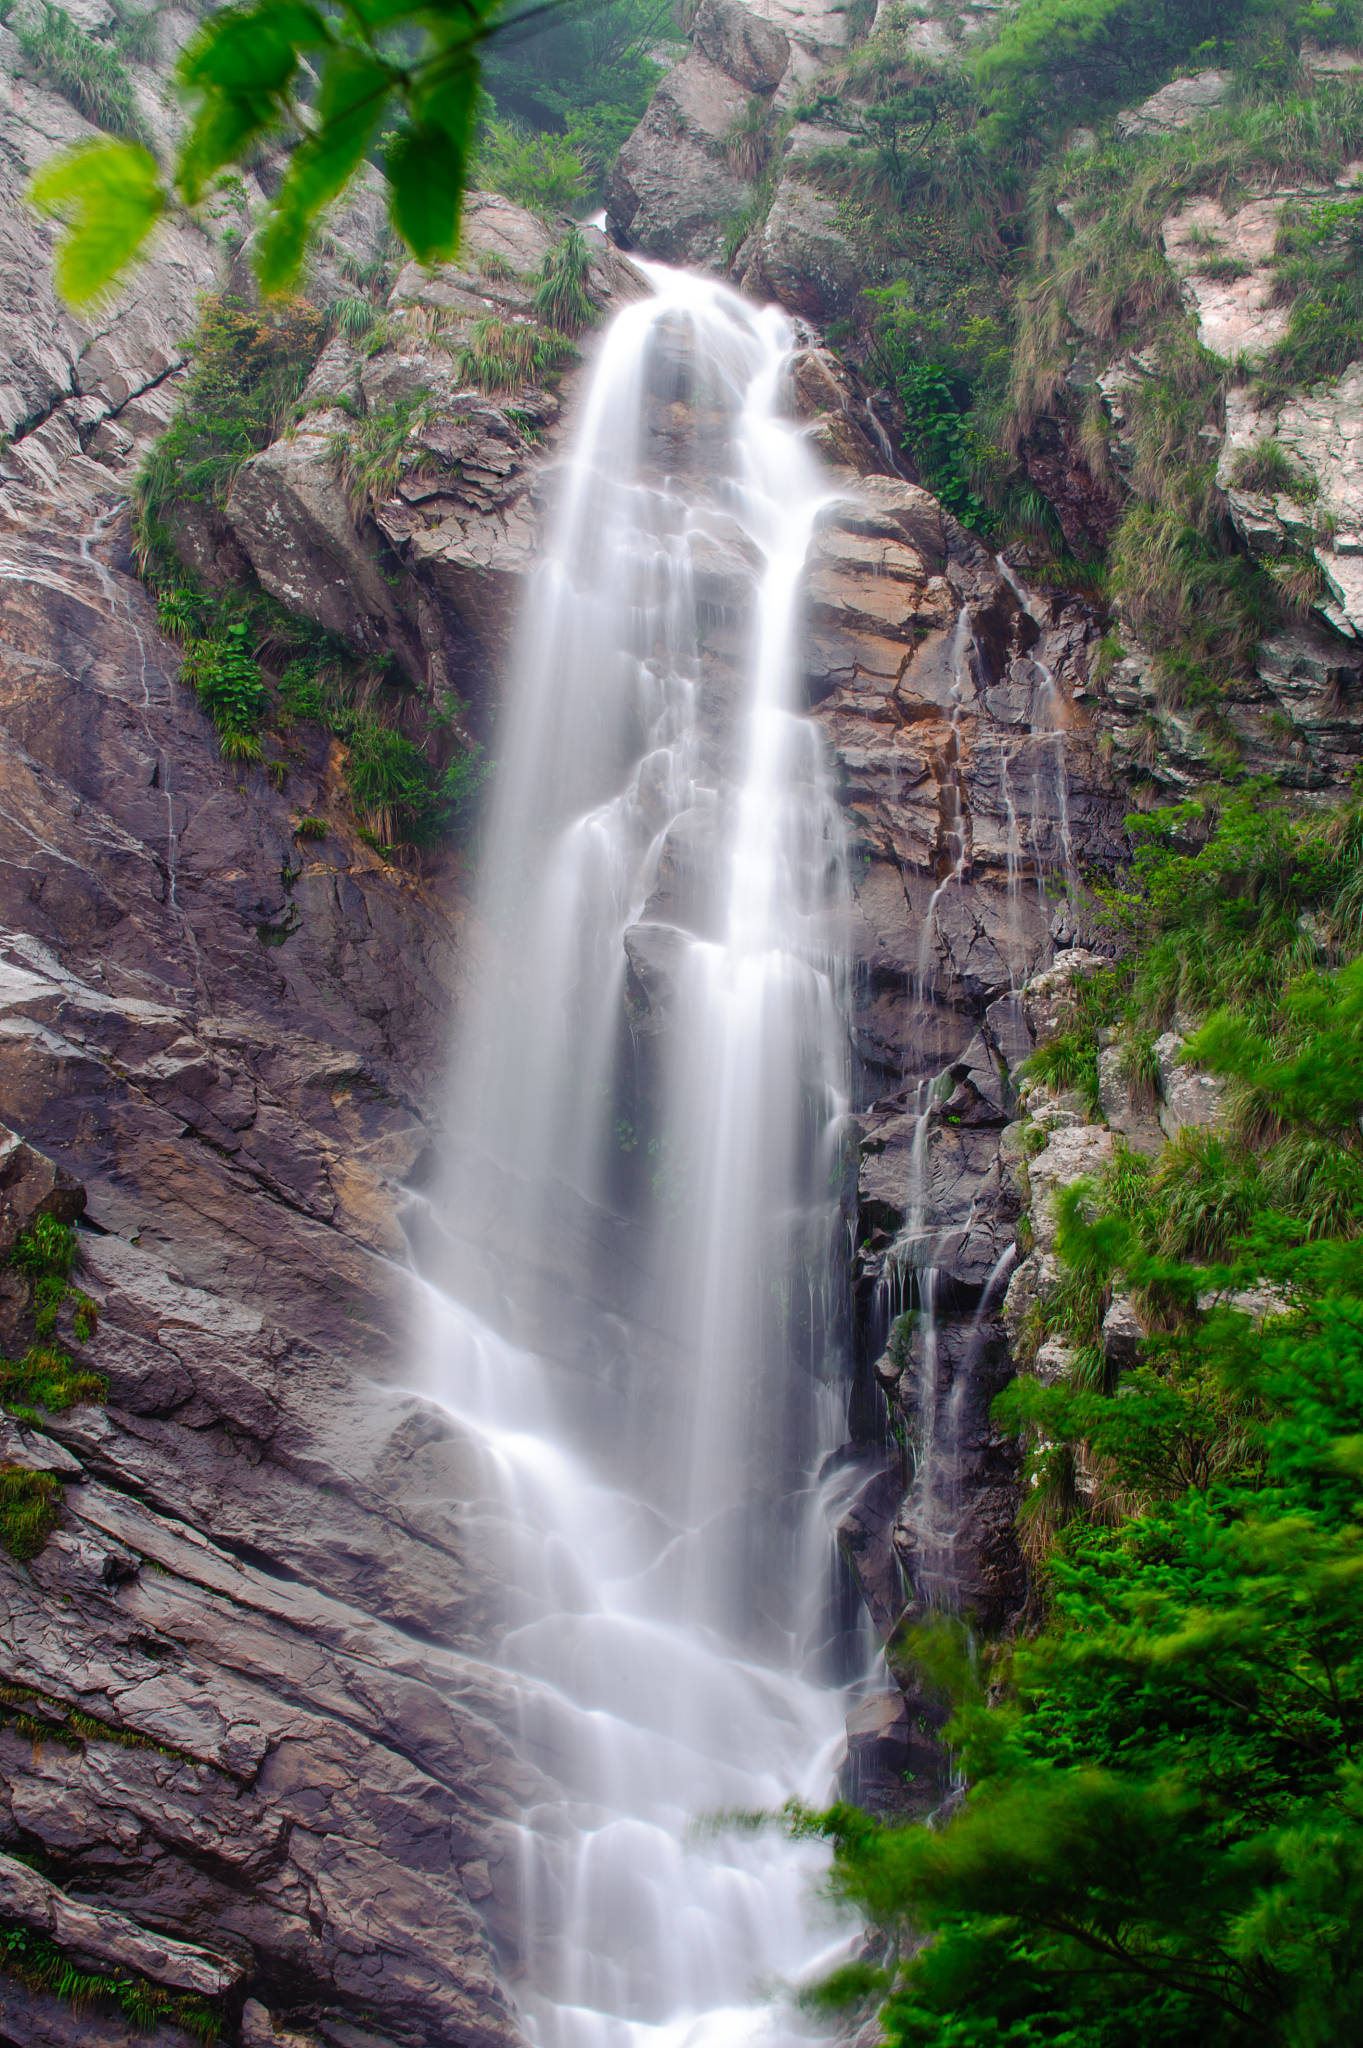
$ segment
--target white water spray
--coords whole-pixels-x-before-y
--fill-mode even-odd
[[[507,1625],[501,1660],[517,1679],[522,1753],[544,1775],[523,1829],[519,1955],[509,1969],[530,2033],[547,2048],[709,2048],[794,2038],[801,2025],[769,1992],[822,1967],[847,1937],[810,1899],[821,1856],[776,1834],[695,1826],[717,1814],[827,1798],[841,1751],[849,1657],[838,1639],[829,1515],[840,1483],[819,1471],[841,1434],[838,1256],[848,1082],[841,951],[846,889],[841,828],[816,730],[800,713],[796,639],[801,571],[825,487],[779,403],[790,329],[715,282],[650,268],[656,295],[621,312],[602,341],[506,706],[481,905],[482,950],[456,1058],[448,1156],[415,1240],[433,1289],[429,1385],[482,1444],[485,1479],[467,1524],[502,1575]]]

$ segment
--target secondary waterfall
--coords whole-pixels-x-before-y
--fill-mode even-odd
[[[539,1776],[523,1830],[519,1954],[509,1972],[531,2034],[548,2048],[788,2040],[800,2025],[770,1994],[837,1953],[847,1934],[812,1897],[821,1857],[779,1835],[706,1824],[713,1816],[827,1798],[841,1752],[848,1680],[863,1654],[847,1617],[831,1536],[841,1480],[820,1470],[841,1439],[843,1191],[848,1135],[843,838],[816,728],[802,716],[796,640],[802,567],[826,485],[780,402],[790,327],[717,283],[649,266],[653,295],[623,310],[602,339],[527,614],[498,742],[499,776],[484,852],[478,951],[455,1060],[448,1151],[415,1242],[433,1303],[429,1386],[483,1447],[467,1526],[501,1580],[507,1627],[500,1658],[516,1682],[521,1752]]]

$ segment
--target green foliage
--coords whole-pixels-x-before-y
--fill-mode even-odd
[[[408,738],[362,713],[352,721],[345,736],[348,749],[347,782],[353,799],[375,841],[382,843],[404,839],[415,845],[429,844],[446,835],[459,835],[467,830],[484,776],[481,756],[471,748],[455,756],[441,775],[433,776],[428,759]]]
[[[1144,2048],[1146,2043],[1321,2044],[1353,2037],[1362,2009],[1363,1810],[1355,1755],[1363,1711],[1363,1533],[1358,1514],[1363,1437],[1363,1256],[1353,1244],[1289,1243],[1252,1214],[1224,1264],[1209,1270],[1148,1251],[1147,1219],[1161,1195],[1137,1172],[1120,1202],[1086,1206],[1074,1189],[1060,1239],[1072,1273],[1173,1295],[1182,1310],[1115,1390],[1018,1382],[1001,1407],[1002,1421],[1034,1430],[1050,1444],[1032,1499],[1060,1506],[1045,1576],[1047,1626],[1018,1648],[946,1657],[926,1639],[905,1646],[951,1692],[956,1712],[947,1732],[971,1786],[954,1816],[932,1829],[883,1827],[845,1807],[794,1822],[834,1841],[836,1887],[897,1938],[882,1989],[889,2040],[965,2048],[977,2042]],[[1311,1084],[1301,1102],[1310,1117],[1363,1109],[1358,1069],[1357,981],[1342,977],[1315,1020],[1352,1054],[1351,1081]],[[1263,1326],[1219,1301],[1253,1278],[1278,1288],[1278,1313]],[[1221,1048],[1238,1073],[1245,1048]]]
[[[76,1367],[68,1355],[58,1347],[45,1344],[30,1347],[21,1360],[0,1359],[0,1400],[6,1407],[45,1410],[56,1414],[85,1403],[102,1403],[107,1397],[107,1382],[103,1376]]]
[[[549,375],[572,350],[572,343],[564,336],[543,331],[529,323],[486,317],[471,323],[467,340],[458,351],[457,366],[460,377],[488,392],[510,394]]]
[[[61,7],[44,0],[42,21],[35,27],[17,30],[21,50],[49,84],[75,107],[91,124],[110,134],[144,144],[147,139],[134,105],[131,81],[119,51],[76,25]]]
[[[958,519],[979,531],[990,532],[993,522],[987,507],[971,486],[976,460],[975,444],[958,396],[942,366],[932,363],[904,364],[898,373],[897,390],[905,420],[904,446],[912,457],[922,481]]]
[[[1038,130],[1057,129],[1138,99],[1188,61],[1208,62],[1224,39],[1236,35],[1256,11],[1254,0],[1022,0],[972,66],[974,77],[986,92],[992,139],[1011,147],[1033,140]]]
[[[131,61],[148,64],[155,61],[159,51],[159,8],[153,1],[142,8],[133,7],[128,0],[112,0],[112,11],[116,24],[112,40],[119,54]]]
[[[10,1255],[10,1263],[33,1279],[53,1278],[65,1281],[69,1275],[77,1255],[76,1233],[73,1227],[47,1214],[39,1214],[19,1236]]]
[[[198,1994],[171,1992],[129,1973],[94,1973],[79,1965],[48,1939],[21,1927],[0,1932],[0,1969],[33,1989],[66,2001],[78,2011],[94,2005],[117,2014],[138,2032],[165,2026],[175,2027],[204,2043],[218,2042],[226,2028],[225,2014]]]
[[[353,343],[364,339],[372,332],[381,318],[380,309],[368,298],[354,294],[343,296],[334,301],[328,310],[334,331]]]
[[[1318,484],[1301,463],[1293,461],[1280,444],[1273,440],[1265,440],[1250,448],[1241,450],[1235,459],[1231,474],[1234,483],[1244,489],[1272,496],[1285,495],[1300,503],[1306,503],[1318,495]]]
[[[238,760],[260,759],[259,742],[243,750],[243,741],[252,741],[269,700],[255,653],[250,625],[244,618],[226,625],[218,638],[193,640],[187,646],[180,678],[194,689],[198,700],[223,736],[222,746],[225,757]]]
[[[1284,391],[1338,376],[1363,352],[1363,198],[1289,208],[1279,233],[1276,270],[1276,297],[1291,308],[1287,333],[1272,349],[1261,380],[1266,386]]]
[[[330,829],[325,819],[308,813],[296,820],[293,827],[293,836],[297,841],[317,841],[327,837]]]
[[[1095,1111],[1098,1099],[1097,1038],[1095,1030],[1083,1023],[1078,1023],[1068,1029],[1056,1033],[1029,1057],[1021,1071],[1028,1077],[1039,1081],[1057,1091],[1076,1090],[1083,1094],[1088,1109]]]
[[[32,1471],[13,1465],[0,1465],[0,1544],[19,1563],[27,1562],[41,1551],[59,1516],[62,1497],[61,1486],[50,1474]]]
[[[1071,983],[1069,1011],[1057,1030],[1019,1066],[1018,1077],[1038,1081],[1057,1091],[1079,1090],[1091,1115],[1099,1116],[1098,1061],[1099,1031],[1118,1017],[1128,976],[1123,969],[1106,970]]]
[[[577,137],[531,133],[506,123],[493,122],[477,168],[481,183],[547,218],[580,208],[592,187],[591,161]]]
[[[392,496],[403,473],[418,472],[431,458],[412,453],[413,434],[429,420],[431,410],[429,398],[412,396],[394,403],[388,410],[365,415],[331,437],[328,451],[353,514],[359,519]]]
[[[194,368],[182,409],[145,464],[134,490],[134,527],[141,565],[157,591],[158,621],[186,646],[182,676],[219,730],[224,758],[239,764],[269,766],[260,737],[275,708],[268,676],[278,676],[279,710],[286,716],[317,718],[351,745],[360,718],[359,750],[352,749],[352,792],[362,813],[382,813],[386,838],[428,843],[461,807],[447,802],[443,769],[394,728],[401,702],[377,696],[374,665],[254,589],[201,590],[175,557],[171,538],[180,508],[191,509],[212,524],[242,464],[283,429],[325,339],[327,323],[308,306],[290,304],[260,313],[228,298],[207,301],[194,344]],[[344,485],[356,511],[390,493],[403,467],[412,431],[424,415],[414,400],[359,420],[332,445]],[[381,753],[388,766],[387,795],[372,800],[372,763]],[[389,732],[391,743],[373,739],[370,729]]]
[[[282,432],[327,338],[325,318],[300,301],[259,310],[227,295],[206,300],[192,345],[193,367],[180,410],[143,465],[132,491],[135,539],[144,558],[164,537],[177,505],[221,507],[242,464]],[[184,631],[176,617],[177,637]],[[182,584],[173,603],[184,595]]]
[[[29,1286],[29,1304],[35,1336],[40,1340],[18,1361],[0,1359],[0,1401],[15,1407],[63,1410],[79,1402],[104,1399],[108,1387],[101,1376],[77,1368],[65,1351],[53,1344],[61,1311],[70,1306],[77,1342],[86,1343],[93,1336],[98,1320],[98,1305],[71,1284],[71,1273],[79,1252],[74,1228],[47,1214],[41,1214],[19,1235],[7,1263],[25,1276]]]
[[[525,131],[570,135],[590,180],[581,198],[600,197],[604,177],[622,144],[643,113],[662,72],[651,53],[678,33],[672,0],[566,0],[546,12],[532,0],[523,0],[502,17],[497,34],[488,42],[483,61],[484,80],[503,123],[515,123]]]
[[[571,227],[543,260],[533,299],[536,314],[549,330],[570,337],[577,337],[596,322],[599,310],[590,288],[591,252],[581,232]]]

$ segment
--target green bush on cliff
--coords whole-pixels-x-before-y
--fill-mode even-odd
[[[509,124],[492,122],[479,161],[479,178],[486,186],[534,212],[550,217],[574,210],[584,203],[593,183],[593,165],[578,136],[534,133]]]
[[[240,467],[282,432],[326,341],[325,317],[302,301],[285,301],[258,310],[227,294],[206,300],[191,347],[192,367],[180,410],[143,465],[133,489],[134,535],[142,557],[168,541],[168,524],[178,507],[203,507],[207,512],[224,504]]]
[[[16,31],[25,55],[50,85],[93,125],[112,135],[146,143],[147,137],[135,107],[131,81],[118,49],[100,40],[75,23],[63,9],[45,0],[42,19],[36,26]]]
[[[176,530],[188,519],[212,542],[225,538],[221,512],[242,465],[284,431],[329,331],[329,321],[312,307],[294,300],[261,310],[226,296],[206,301],[193,345],[193,369],[180,411],[143,466],[132,493],[138,565],[156,595],[158,624],[185,647],[182,677],[216,726],[225,759],[280,774],[286,764],[267,755],[262,735],[299,717],[317,720],[347,743],[350,790],[367,830],[385,843],[427,844],[470,828],[482,759],[461,743],[445,766],[431,719],[407,735],[398,728],[415,720],[410,693],[394,685],[392,670],[289,611],[252,582],[205,587],[175,551]],[[414,400],[357,421],[332,444],[343,485],[357,513],[392,488],[422,407]],[[454,801],[449,785],[464,775],[468,788]]]
[[[826,2001],[882,1999],[887,2040],[929,2048],[1147,2048],[1147,2043],[1289,2048],[1353,2039],[1363,2021],[1363,1813],[1357,1755],[1363,1724],[1363,925],[1363,800],[1300,819],[1256,789],[1143,817],[1132,884],[1113,905],[1135,944],[1131,968],[1101,978],[1088,1006],[1147,1031],[1177,1009],[1202,1017],[1187,1056],[1226,1080],[1228,1119],[1221,1130],[1187,1130],[1151,1165],[1120,1147],[1102,1178],[1067,1189],[1059,1216],[1060,1277],[1040,1322],[1072,1345],[1070,1378],[1054,1386],[1021,1377],[995,1405],[996,1420],[1031,1443],[1019,1528],[1035,1570],[1041,1626],[1017,1645],[979,1646],[951,1623],[914,1631],[897,1647],[954,1706],[947,1733],[970,1789],[934,1828],[883,1826],[847,1808],[795,1820],[834,1842],[834,1886],[885,1932],[888,1960],[850,1967],[824,1989]],[[1138,1364],[1118,1372],[1102,1355],[1100,1318],[1114,1289],[1134,1298],[1149,1332]]]

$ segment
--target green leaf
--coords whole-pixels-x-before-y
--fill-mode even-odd
[[[255,8],[231,8],[212,16],[181,58],[178,70],[179,81],[192,90],[221,91],[233,94],[276,93],[285,89],[296,72],[300,50],[323,47],[333,39],[323,16],[300,0],[261,0]]]
[[[476,117],[480,72],[473,44],[465,37],[446,50],[425,70],[414,109],[418,126],[442,130],[462,162],[467,154]]]
[[[85,305],[108,290],[142,245],[164,209],[167,198],[155,160],[145,148],[127,141],[103,140],[88,143],[44,165],[29,186],[29,199],[42,211],[63,220],[67,228],[56,249],[54,277],[58,293],[73,306]]]
[[[415,125],[398,134],[386,153],[385,170],[390,186],[390,210],[395,227],[420,261],[429,263],[453,256],[456,247],[477,76],[476,62],[468,60],[467,114],[461,137],[451,118],[452,106],[446,103],[440,125]]]
[[[270,128],[286,109],[286,94],[296,74],[301,50],[327,46],[333,39],[326,23],[314,9],[293,0],[263,0],[256,8],[228,10],[212,18],[181,59],[177,75],[182,86],[201,96],[200,108],[181,146],[176,181],[188,204],[197,203],[208,180],[226,164],[239,159],[250,141]]]
[[[257,266],[260,282],[265,292],[278,292],[291,284],[300,267],[310,226],[319,212],[345,188],[375,133],[393,83],[391,67],[360,50],[341,49],[329,56],[323,73],[317,106],[317,127],[293,155],[262,240]]]

